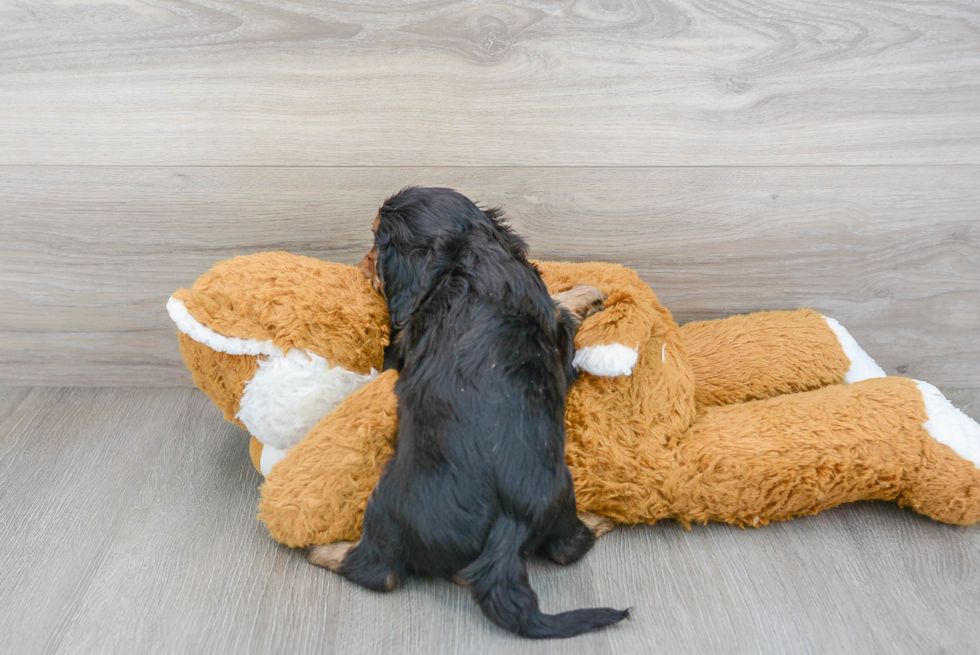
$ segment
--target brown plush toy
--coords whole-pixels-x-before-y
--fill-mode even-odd
[[[837,322],[809,310],[759,313],[677,326],[650,289],[633,271],[611,263],[537,263],[553,295],[584,283],[607,293],[605,309],[584,320],[576,340],[575,365],[583,372],[566,402],[567,460],[573,476],[579,510],[631,525],[673,517],[686,525],[712,520],[757,527],[862,499],[894,500],[939,521],[963,525],[980,522],[980,425],[953,407],[933,385],[905,378],[887,377]],[[252,460],[266,477],[261,489],[260,516],[276,540],[295,547],[358,539],[365,503],[393,449],[396,427],[395,371],[378,374],[389,329],[385,303],[357,268],[274,251],[222,261],[189,288],[177,291],[167,307],[179,329],[182,354],[196,384],[223,410],[226,419],[250,431]]]

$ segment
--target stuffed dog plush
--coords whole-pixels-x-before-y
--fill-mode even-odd
[[[584,283],[606,293],[605,309],[585,319],[576,335],[574,365],[583,373],[568,394],[565,417],[567,462],[572,473],[579,512],[591,512],[617,523],[636,524],[672,518],[684,523],[717,521],[757,527],[862,499],[892,500],[939,521],[964,525],[980,522],[980,425],[952,406],[932,384],[887,376],[836,321],[809,310],[765,312],[679,326],[635,272],[613,263],[536,263],[551,295]],[[384,300],[357,268],[273,251],[218,262],[189,289],[178,290],[168,302],[168,312],[178,327],[181,351],[194,381],[232,421],[250,432],[252,460],[266,477],[261,489],[260,516],[275,539],[294,548],[359,538],[365,504],[391,454],[397,429],[396,371],[379,372],[388,340],[388,318]]]

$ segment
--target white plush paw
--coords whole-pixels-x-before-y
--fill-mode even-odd
[[[916,380],[916,384],[922,395],[928,420],[922,425],[932,437],[950,448],[960,456],[980,468],[980,425],[953,405],[936,387],[928,383]]]
[[[638,360],[638,351],[619,344],[602,345],[588,346],[576,351],[572,364],[578,369],[597,376],[612,377],[624,375],[631,375],[632,371]]]
[[[859,345],[856,341],[840,323],[831,317],[822,316],[837,337],[843,351],[850,361],[851,365],[844,378],[844,382],[849,384],[869,379],[887,377],[884,371]]]

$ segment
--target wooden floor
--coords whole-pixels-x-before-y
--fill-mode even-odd
[[[0,388],[0,511],[5,525],[0,541],[0,653],[446,653],[771,653],[979,653],[980,645],[980,529],[947,527],[886,502],[850,505],[791,522],[748,531],[715,524],[686,531],[674,522],[613,531],[581,563],[565,568],[537,561],[531,568],[532,581],[547,611],[602,604],[633,609],[630,622],[566,642],[526,643],[490,625],[458,586],[414,580],[390,595],[372,594],[305,562],[301,554],[275,544],[255,517],[259,476],[250,466],[245,433],[221,420],[218,412],[199,390],[186,389],[6,388]],[[952,400],[974,417],[980,417],[980,390],[948,391]]]

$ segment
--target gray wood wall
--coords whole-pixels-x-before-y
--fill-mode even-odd
[[[479,200],[504,206],[539,258],[616,261],[637,268],[680,322],[755,310],[809,306],[839,318],[887,370],[950,386],[980,386],[980,2],[741,1],[515,0],[500,3],[376,0],[357,4],[223,0],[0,0],[0,384],[189,385],[163,303],[220,258],[274,248],[354,264],[369,247],[369,222],[385,195],[407,184],[450,185]]]

